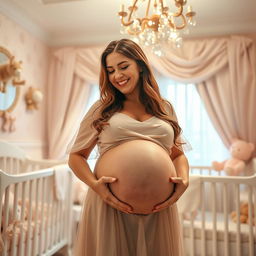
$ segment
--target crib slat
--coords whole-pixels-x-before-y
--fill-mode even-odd
[[[228,234],[229,234],[228,215],[228,208],[227,210],[228,202],[227,184],[228,183],[223,183],[223,201],[224,219],[224,250],[224,254],[225,256],[229,256],[229,238]]]
[[[45,249],[45,253],[48,249],[49,243],[48,239],[49,241],[49,229],[50,213],[51,215],[50,208],[50,193],[47,193],[45,197],[46,199],[45,198],[46,203],[46,207],[45,205],[44,207],[46,211],[45,222],[45,239],[44,237],[45,243],[44,247]],[[46,188],[45,188],[47,192],[47,187],[49,190],[50,186],[50,182],[48,178],[45,183],[46,183]],[[63,221],[62,223],[64,223]]]
[[[12,231],[14,235],[13,234],[11,245],[11,256],[15,256],[16,254],[17,247],[16,246],[17,241],[16,228],[17,223],[18,219],[17,213],[18,209],[18,184],[15,184],[14,187],[14,192],[13,209],[13,217],[12,221],[13,225],[13,229]]]
[[[40,216],[41,214],[40,219],[40,232],[39,249],[39,255],[41,255],[43,250],[43,241],[44,243],[43,238],[44,238],[43,234],[44,230],[43,232],[44,226],[44,212],[45,196],[45,192],[46,194],[45,187],[45,178],[42,179],[41,194],[41,203]]]
[[[59,242],[60,240],[60,224],[61,208],[60,202],[59,200],[56,202],[57,206],[57,221],[56,234],[57,232],[56,238],[56,242]]]
[[[253,230],[253,212],[252,214],[253,208],[252,192],[252,188],[253,187],[249,186],[248,197],[248,208],[249,228],[249,256],[254,256],[254,248],[253,241],[254,243]]]
[[[9,242],[8,240],[7,242],[6,231],[7,227],[9,223],[9,204],[10,206],[9,202],[10,188],[10,186],[8,186],[5,191],[5,195],[4,208],[4,214],[3,231],[3,241],[4,245],[3,256],[6,256],[7,254],[7,250]]]
[[[240,230],[241,232],[240,223],[240,189],[239,184],[235,184],[235,201],[236,209],[237,223],[236,228],[237,226],[236,235],[236,251],[238,256],[241,256],[241,237]]]
[[[50,235],[51,233],[50,237],[51,237],[50,242],[50,246],[51,248],[54,242],[55,226],[55,222],[56,224],[55,220],[56,212],[55,208],[55,204],[52,204],[52,211],[51,222],[50,220],[51,224],[51,230]]]
[[[212,248],[212,252],[214,256],[217,256],[217,226],[216,205],[216,184],[214,181],[211,185],[212,193],[211,191],[212,197],[212,214],[213,228],[212,233],[213,239]]]
[[[25,208],[26,206],[25,201],[27,182],[23,182],[22,185],[22,196],[21,213],[21,222],[24,223],[25,221]],[[23,225],[21,225],[21,230],[19,246],[19,256],[24,256],[24,252],[25,236],[25,231],[23,227]]]
[[[28,224],[27,235],[26,252],[26,256],[30,256],[31,254],[31,233],[32,217],[32,180],[30,180],[29,183],[28,188],[29,186],[28,192],[29,190],[28,200],[29,198],[28,215]]]
[[[48,234],[47,232],[48,239],[47,244],[49,249],[51,248],[52,232],[52,228],[53,230],[52,226],[53,210],[53,193],[51,193],[49,197],[48,204],[49,202],[49,207],[48,222]],[[51,185],[53,184],[52,182]]]
[[[201,201],[201,216],[202,220],[201,227],[201,255],[204,256],[206,255],[206,245],[205,228],[205,190],[204,183],[200,183],[200,187]]]
[[[35,189],[34,187],[35,193],[35,197],[34,206],[35,208],[34,212],[35,216],[34,219],[35,224],[34,229],[34,240],[32,248],[32,255],[37,255],[38,253],[38,246],[39,226],[38,213],[39,197],[39,193],[40,179],[36,179],[34,183],[35,185]]]

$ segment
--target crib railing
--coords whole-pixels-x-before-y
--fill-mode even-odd
[[[57,165],[61,164],[65,164],[68,160],[57,160],[41,159],[37,160],[35,159],[31,159],[28,157],[23,158],[13,157],[0,156],[0,168],[1,170],[5,170],[6,173],[13,174],[17,174],[35,171],[35,170],[39,170],[51,167]]]
[[[256,175],[252,176],[225,176],[217,173],[218,176],[213,175],[213,172],[210,167],[194,167],[191,172],[199,174],[200,182],[200,203],[198,211],[190,214],[190,218],[185,218],[181,216],[183,227],[183,235],[186,247],[189,248],[186,255],[201,255],[199,256],[210,255],[216,256],[223,255],[227,256],[232,255],[242,256],[247,255],[252,256],[256,255]],[[240,205],[242,201],[248,203],[248,219],[246,223],[241,222]],[[236,224],[231,218],[231,210],[236,217]],[[201,175],[208,171],[210,175]]]
[[[25,151],[19,147],[12,144],[6,141],[0,140],[0,169],[5,171],[6,173],[13,174],[18,174],[48,168],[57,165],[64,164],[68,161],[66,160],[61,160],[37,159],[33,159],[28,156],[27,155]]]
[[[63,247],[71,242],[70,232],[71,228],[71,215],[72,203],[70,194],[72,182],[71,172],[67,169],[69,179],[68,186],[66,190],[65,200],[57,200],[54,191],[54,170],[50,168],[34,172],[14,175],[9,175],[0,170],[0,198],[2,203],[0,205],[0,222],[1,226],[0,249],[0,254],[4,256],[15,255],[23,256],[40,255],[51,255]]]

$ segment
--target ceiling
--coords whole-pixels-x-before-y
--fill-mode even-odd
[[[126,8],[133,0],[61,0],[61,3],[47,4],[43,4],[44,0],[0,0],[0,12],[5,15],[14,20],[30,32],[41,39],[47,44],[53,46],[75,45],[101,43],[122,37],[119,32],[120,28],[120,22],[117,14],[121,4],[125,4]],[[256,0],[187,0],[189,5],[191,5],[197,14],[196,16],[197,26],[191,32],[190,36],[194,37],[199,36],[205,36],[229,34],[248,33],[256,33]],[[59,0],[53,0],[58,2]]]

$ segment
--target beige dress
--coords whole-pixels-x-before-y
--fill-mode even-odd
[[[137,215],[124,213],[113,208],[107,204],[90,188],[85,199],[73,252],[73,256],[179,256],[183,255],[183,247],[180,226],[176,204],[160,212],[147,215]],[[141,139],[153,141],[168,151],[173,145],[173,130],[171,126],[164,121],[157,118],[153,117],[143,122],[140,122],[122,113],[117,113],[113,115],[109,121],[109,126],[99,134],[91,125],[92,121],[99,115],[99,102],[96,102],[88,112],[81,123],[80,128],[71,152],[75,152],[87,147],[97,138],[100,156],[113,147],[130,140]],[[175,113],[170,113],[175,120]]]

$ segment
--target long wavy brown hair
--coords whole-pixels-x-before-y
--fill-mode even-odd
[[[178,147],[177,137],[181,134],[181,129],[179,125],[176,121],[171,119],[166,110],[166,106],[168,103],[173,113],[173,108],[170,102],[163,99],[160,94],[158,85],[154,77],[147,58],[138,44],[131,40],[127,39],[120,39],[122,40],[111,41],[101,55],[101,67],[99,83],[100,87],[100,98],[101,104],[100,106],[101,110],[100,117],[93,122],[93,125],[98,132],[102,131],[104,125],[108,124],[108,121],[114,113],[122,110],[126,96],[123,94],[113,86],[109,80],[108,73],[106,67],[106,59],[109,54],[115,52],[119,53],[135,61],[142,71],[140,74],[139,89],[139,100],[145,107],[146,112],[167,122],[174,128],[174,142]]]

